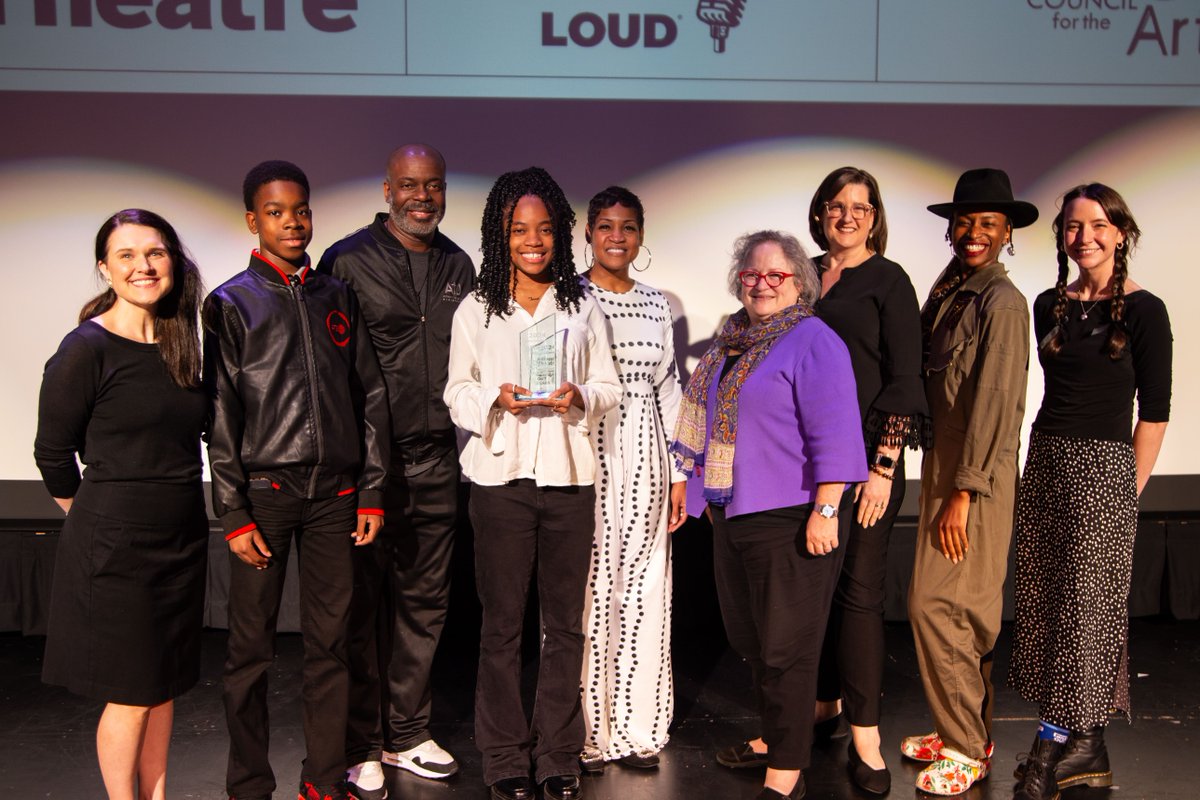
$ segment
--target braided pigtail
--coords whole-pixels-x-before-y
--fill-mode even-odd
[[[1050,336],[1042,347],[1043,351],[1052,356],[1056,356],[1060,351],[1064,343],[1062,327],[1066,320],[1069,300],[1067,296],[1067,280],[1069,276],[1069,263],[1062,236],[1063,214],[1061,209],[1052,224],[1056,245],[1056,256],[1058,267],[1058,275],[1056,285],[1056,298],[1053,310],[1055,326]]]
[[[1125,284],[1128,273],[1128,248],[1119,245],[1114,260],[1114,269],[1112,285],[1112,295],[1111,326],[1107,343],[1110,359],[1115,360],[1119,359],[1128,342],[1128,335],[1123,324],[1125,313]]]

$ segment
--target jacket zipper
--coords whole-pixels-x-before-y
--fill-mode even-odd
[[[302,330],[302,342],[304,349],[304,361],[306,377],[306,385],[309,397],[310,418],[313,425],[316,450],[316,462],[310,475],[306,495],[311,498],[316,496],[317,484],[325,458],[323,436],[320,417],[319,402],[311,332],[302,282],[298,274],[293,274],[288,277],[288,282]]]
[[[420,337],[422,349],[422,364],[424,383],[424,389],[423,396],[426,400],[421,404],[425,407],[424,422],[424,428],[422,440],[427,440],[429,436],[430,425],[429,398],[430,393],[429,356],[427,337],[427,310],[433,279],[434,267],[433,250],[428,251],[430,256],[427,266],[425,302],[423,304],[414,280],[411,257],[405,248],[405,258],[408,269],[408,276],[413,295],[419,309]]]
[[[425,411],[424,434],[423,439],[428,440],[430,433],[430,411],[432,404],[430,396],[431,390],[431,381],[429,364],[430,360],[428,341],[428,333],[427,320],[434,281],[434,275],[441,259],[441,252],[430,249],[431,255],[426,283],[427,289],[424,305],[421,316],[421,336],[423,352],[423,367],[425,383],[425,395],[426,401],[422,404]]]

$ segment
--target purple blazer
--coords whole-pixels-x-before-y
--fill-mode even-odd
[[[776,342],[767,356],[748,377],[739,394],[737,434],[733,471],[733,494],[725,513],[730,517],[813,502],[818,483],[844,482],[850,484],[867,480],[865,449],[855,383],[848,351],[841,338],[816,316],[805,318]],[[702,476],[689,479],[687,507],[693,516],[699,516],[705,508]],[[707,418],[711,427],[717,401],[717,381],[712,381],[707,398]]]

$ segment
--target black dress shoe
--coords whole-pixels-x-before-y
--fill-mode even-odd
[[[653,769],[658,767],[660,763],[660,759],[656,751],[648,750],[639,750],[625,756],[620,759],[620,763],[626,766],[637,769]]]
[[[889,769],[885,766],[881,769],[876,769],[869,766],[860,758],[852,741],[850,742],[847,753],[851,768],[851,777],[856,786],[869,793],[880,795],[885,795],[891,790],[891,777]]]
[[[499,780],[490,787],[491,796],[492,800],[534,800],[536,793],[536,788],[532,780],[527,776],[519,776]]]
[[[574,800],[582,796],[582,787],[578,775],[568,774],[567,775],[551,776],[542,784],[543,796],[544,800]]]
[[[719,750],[716,754],[716,760],[725,767],[733,769],[756,768],[766,767],[768,763],[768,754],[755,752],[748,741]]]
[[[848,725],[844,714],[840,712],[836,715],[813,724],[814,744],[829,744],[833,739],[846,737],[849,733]]]
[[[802,800],[806,794],[806,787],[803,774],[801,773],[796,784],[790,793],[783,794],[773,789],[765,787],[756,795],[755,800]]]

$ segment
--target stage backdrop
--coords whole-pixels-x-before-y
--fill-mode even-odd
[[[1200,0],[651,0],[408,0],[0,0],[0,250],[7,309],[1,320],[0,516],[14,516],[13,488],[38,477],[31,456],[40,373],[84,301],[97,291],[91,237],[108,213],[131,205],[155,209],[176,224],[211,288],[244,267],[253,241],[242,220],[240,181],[247,168],[265,158],[299,162],[312,178],[316,231],[312,256],[383,209],[381,176],[389,149],[405,141],[428,141],[443,150],[449,163],[449,211],[442,230],[477,257],[479,216],[489,185],[500,172],[538,163],[558,177],[581,216],[592,193],[614,182],[629,186],[645,200],[651,266],[641,277],[671,296],[685,370],[703,350],[722,315],[737,307],[724,288],[730,245],[739,234],[765,226],[791,230],[809,243],[805,214],[814,186],[832,168],[852,163],[875,173],[882,185],[891,233],[887,255],[906,266],[921,298],[949,257],[944,224],[924,206],[949,199],[958,173],[976,165],[1006,168],[1018,195],[1037,203],[1044,219],[1017,234],[1009,270],[1029,299],[1055,281],[1054,249],[1049,226],[1062,192],[1081,181],[1103,180],[1124,193],[1145,232],[1131,274],[1169,304],[1176,337],[1174,416],[1157,472],[1180,477],[1197,474],[1191,443],[1200,437],[1200,379],[1187,366],[1200,342],[1200,321],[1188,304],[1200,289],[1191,251],[1200,167]],[[1041,370],[1031,360],[1028,420],[1041,400]],[[573,249],[582,263],[582,223]]]

